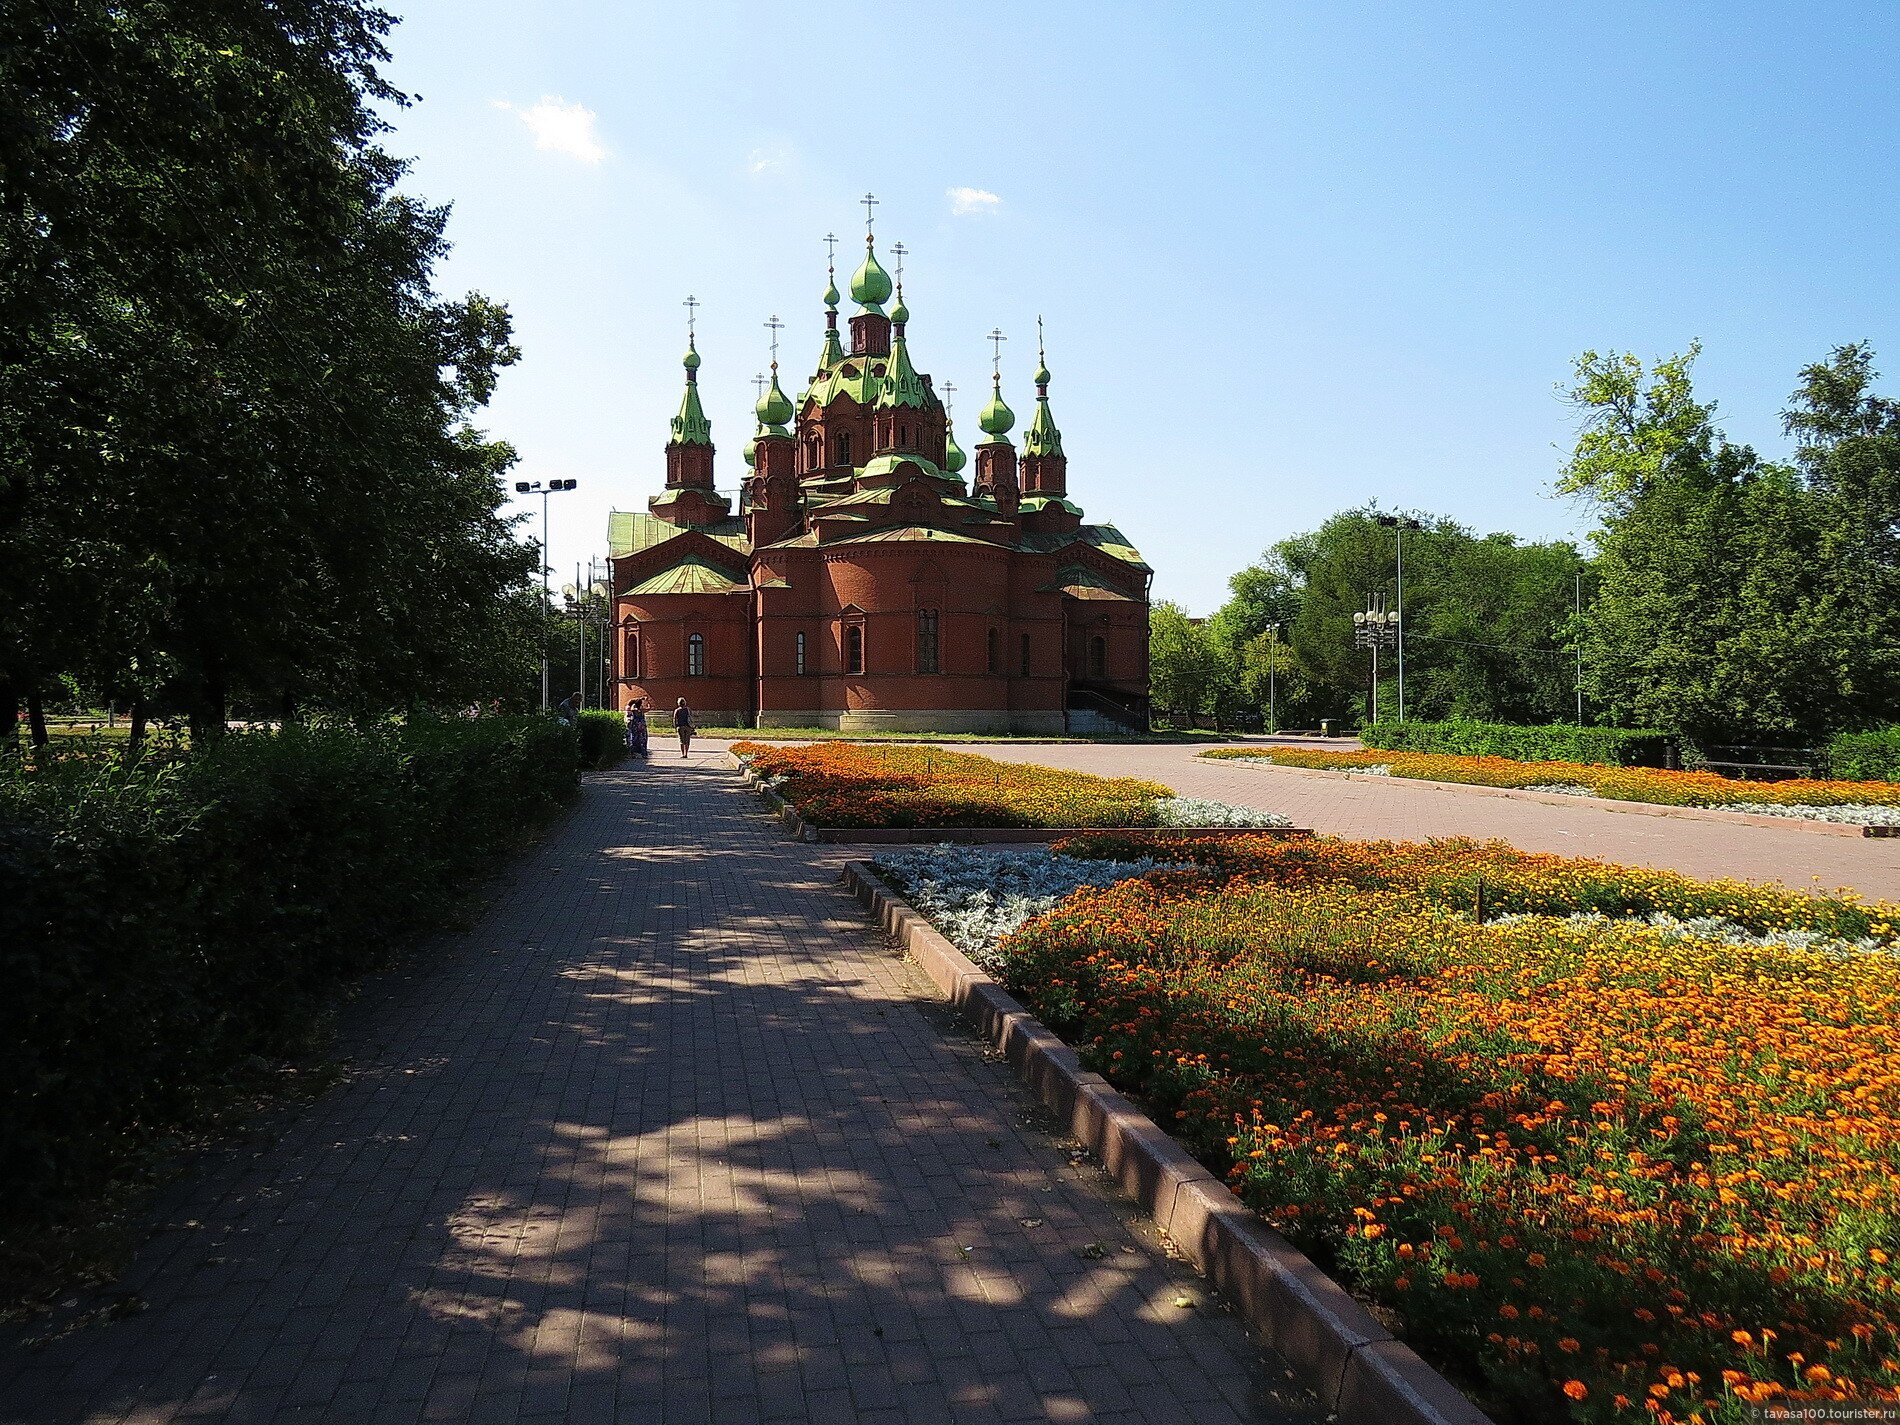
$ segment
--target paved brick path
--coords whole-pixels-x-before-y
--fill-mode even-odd
[[[1200,759],[1195,746],[1131,744],[958,744],[958,748],[1005,760],[1028,761],[1110,775],[1142,776],[1167,784],[1179,793],[1283,812],[1298,824],[1340,836],[1375,839],[1419,839],[1456,836],[1503,839],[1523,849],[1595,857],[1619,863],[1674,869],[1697,877],[1735,877],[1803,888],[1852,888],[1867,897],[1900,902],[1900,840],[1832,837],[1796,829],[1628,814],[1579,803],[1558,805],[1410,785],[1401,779],[1314,777]]]
[[[985,1059],[834,886],[837,860],[783,840],[710,753],[592,779],[579,808],[550,842],[526,858],[479,927],[368,989],[344,1033],[356,1072],[269,1139],[201,1165],[159,1205],[164,1224],[114,1291],[137,1293],[147,1309],[32,1350],[0,1346],[0,1418],[9,1421],[624,1421],[652,1425],[719,1422],[1286,1421],[1314,1419],[1220,1309],[1206,1304],[1201,1284],[1144,1237],[1093,1167],[1072,1163],[1002,1067]]]

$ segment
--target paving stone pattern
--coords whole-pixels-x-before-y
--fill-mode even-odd
[[[371,983],[344,1029],[351,1078],[249,1145],[200,1164],[158,1204],[162,1225],[112,1292],[80,1300],[80,1313],[121,1292],[145,1309],[28,1350],[15,1339],[0,1347],[0,1418],[9,1421],[621,1421],[668,1425],[756,1422],[1288,1422],[1320,1419],[1181,1264],[1169,1260],[1091,1164],[1072,1162],[1003,1066],[986,1057],[835,885],[842,853],[788,843],[710,748],[704,756],[590,778],[579,808],[510,877],[476,931],[433,946],[405,971]]]
[[[1900,839],[1834,837],[1794,828],[1632,814],[1578,802],[1560,805],[1408,784],[1404,779],[1310,775],[1198,758],[1192,745],[1106,744],[958,744],[958,750],[1103,774],[1151,778],[1187,795],[1282,812],[1299,825],[1350,838],[1403,840],[1458,836],[1501,839],[1526,850],[1593,857],[1618,863],[1676,870],[1700,878],[1732,877],[1805,889],[1850,888],[1869,898],[1900,902]]]

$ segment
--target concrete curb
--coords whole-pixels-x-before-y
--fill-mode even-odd
[[[1580,806],[1620,813],[1774,827],[1818,834],[1859,838],[1900,838],[1900,827],[1868,827],[1730,811],[1716,808],[1678,807],[1599,797],[1585,797],[1463,783],[1383,776],[1376,778],[1382,784],[1430,790],[1459,792],[1559,805]],[[1349,769],[1326,769],[1280,766],[1256,757],[1241,758],[1199,759],[1291,775],[1326,778],[1370,779]]]
[[[847,863],[842,879],[892,940],[911,956],[942,994],[994,1044],[1044,1105],[1092,1151],[1121,1186],[1235,1307],[1260,1340],[1285,1358],[1327,1409],[1348,1425],[1491,1425],[1490,1419],[1294,1247],[1245,1208],[1226,1186],[1101,1076],[1083,1070],[1078,1055],[877,878],[868,861]]]
[[[816,826],[806,821],[786,800],[762,784],[758,776],[738,757],[729,750],[725,755],[731,765],[773,811],[794,841],[818,844],[900,845],[953,843],[966,844],[1047,844],[1070,836],[1127,832],[1197,838],[1272,837],[1302,839],[1315,835],[1310,829],[1221,827],[1183,828],[1023,828],[1001,827],[975,828],[848,828]]]

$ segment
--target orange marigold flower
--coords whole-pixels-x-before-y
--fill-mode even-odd
[[[1569,1399],[1580,1402],[1586,1399],[1589,1395],[1587,1384],[1574,1378],[1565,1382],[1563,1392]]]

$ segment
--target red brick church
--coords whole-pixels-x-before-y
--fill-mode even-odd
[[[896,294],[867,234],[865,258],[852,279],[848,350],[840,339],[836,279],[827,284],[825,332],[816,370],[795,405],[779,387],[777,362],[756,407],[759,427],[746,445],[737,509],[715,488],[714,445],[696,386],[701,360],[689,331],[684,395],[665,450],[665,488],[643,513],[613,513],[609,530],[618,635],[614,648],[619,705],[639,696],[663,713],[684,696],[700,725],[1037,733],[1147,726],[1149,566],[1113,525],[1088,523],[1068,494],[1066,454],[1048,400],[1049,373],[1039,351],[1036,408],[1018,455],[998,373],[983,411],[971,485],[944,404],[909,354],[900,262]]]

